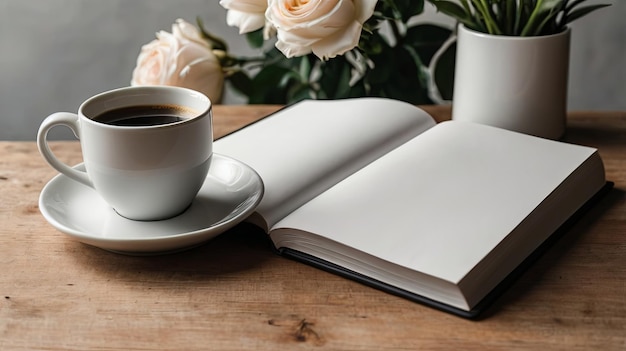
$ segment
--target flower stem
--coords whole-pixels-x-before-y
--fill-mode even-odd
[[[395,39],[396,45],[399,45],[401,43],[402,39],[404,36],[402,33],[402,32],[398,25],[398,21],[393,19],[388,22],[390,22],[390,26],[393,33],[393,35]]]

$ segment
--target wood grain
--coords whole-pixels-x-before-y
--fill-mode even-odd
[[[0,142],[0,350],[276,350],[281,349],[388,350],[511,350],[625,350],[626,343],[626,112],[577,112],[570,114],[566,140],[599,148],[605,163],[608,178],[615,182],[615,189],[513,285],[481,321],[469,321],[434,310],[281,257],[273,253],[264,234],[249,225],[241,225],[200,247],[180,253],[153,257],[135,257],[116,254],[75,242],[49,225],[39,213],[38,198],[41,189],[56,173],[40,156],[34,142]],[[276,110],[281,106],[214,106],[215,137],[219,137]],[[82,162],[78,142],[52,142],[54,152],[65,162],[72,164]],[[426,107],[439,120],[448,119],[451,111],[446,107]]]

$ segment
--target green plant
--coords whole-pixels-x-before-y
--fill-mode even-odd
[[[387,97],[415,104],[429,104],[451,96],[453,83],[454,49],[439,55],[439,48],[454,34],[451,28],[415,21],[424,11],[426,0],[220,0],[219,4],[227,10],[226,21],[228,25],[239,28],[239,33],[245,35],[252,52],[245,56],[230,53],[227,42],[210,32],[201,19],[194,25],[180,18],[172,26],[172,32],[158,31],[156,39],[141,47],[131,81],[132,85],[173,85],[187,87],[202,92],[218,103],[226,86],[252,104],[287,104],[306,99],[337,99],[353,97]],[[432,60],[436,53],[440,59]]]
[[[459,0],[458,2],[445,0],[430,0],[437,10],[454,18],[469,28],[481,32],[497,35],[522,36],[535,36],[555,34],[564,30],[567,24],[596,10],[611,5],[601,4],[585,6],[578,6],[587,0]]]
[[[431,24],[415,24],[409,21],[424,11],[425,0],[379,0],[371,17],[364,22],[357,47],[334,57],[321,59],[312,53],[288,57],[274,46],[275,38],[266,36],[268,26],[245,34],[250,46],[260,53],[255,57],[243,57],[230,54],[222,41],[221,48],[225,52],[222,61],[227,81],[234,90],[247,98],[249,103],[290,103],[307,98],[320,99],[337,99],[351,97],[371,96],[388,97],[416,104],[433,103],[428,94],[429,88],[428,64],[434,54],[451,33],[450,29]],[[199,27],[208,41],[215,39],[200,22]],[[452,85],[444,78],[440,78],[445,85]],[[277,1],[269,1],[271,7]]]

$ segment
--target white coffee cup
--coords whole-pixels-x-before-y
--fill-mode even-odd
[[[39,129],[37,141],[40,152],[52,167],[72,179],[93,188],[119,215],[134,220],[161,220],[181,214],[191,204],[205,180],[211,162],[213,137],[212,126],[212,104],[204,94],[184,88],[165,86],[143,86],[122,88],[102,93],[88,99],[79,107],[78,114],[63,112],[55,113],[45,118]],[[59,125],[68,126],[80,140],[84,164],[86,172],[75,169],[58,160],[48,146],[47,135],[50,129]],[[173,112],[180,120],[157,125],[156,120],[138,125],[116,125],[112,119],[105,123],[97,120],[110,115],[112,110],[127,109],[125,114],[130,115],[129,108],[144,112],[150,110]]]

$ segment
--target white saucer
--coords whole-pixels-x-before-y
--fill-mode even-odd
[[[92,189],[61,174],[52,179],[42,190],[39,200],[40,211],[48,222],[60,231],[81,242],[111,251],[128,254],[151,254],[176,251],[198,245],[220,234],[243,220],[254,212],[263,195],[264,189],[262,180],[254,170],[240,161],[214,153],[206,181],[191,206],[182,214],[170,219],[158,221],[133,221],[120,216]],[[74,167],[85,170],[81,164]]]

